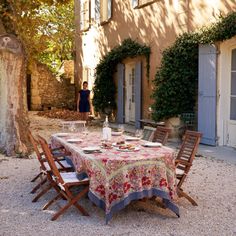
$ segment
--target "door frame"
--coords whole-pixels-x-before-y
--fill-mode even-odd
[[[217,123],[217,133],[219,137],[219,145],[224,145],[229,146],[229,123],[231,123],[230,116],[230,105],[231,83],[231,64],[232,50],[236,48],[236,37],[235,37],[223,42],[219,45],[219,50],[220,52],[218,60],[218,72],[217,70],[218,76],[218,96]]]
[[[236,120],[231,120],[230,117],[231,100],[231,86],[232,78],[231,74],[232,70],[232,63],[230,63],[230,67],[228,83],[229,88],[228,101],[228,113],[227,130],[227,144],[225,145],[229,146],[236,147],[236,143],[232,143],[232,140],[230,138],[230,133],[234,133],[234,132],[230,132],[230,125],[235,126],[233,130],[236,130]],[[230,62],[232,62],[232,52],[235,48],[236,51],[236,41],[234,46],[230,48]],[[236,138],[236,134],[235,132],[234,138],[235,140]]]

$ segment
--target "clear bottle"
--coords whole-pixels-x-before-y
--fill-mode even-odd
[[[109,127],[108,117],[107,115],[103,124],[103,128],[108,127]]]
[[[105,142],[111,140],[111,128],[109,128],[108,116],[107,115],[103,124],[103,139]]]

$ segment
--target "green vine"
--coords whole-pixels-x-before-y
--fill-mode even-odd
[[[150,47],[146,46],[147,45],[142,45],[137,42],[129,38],[123,41],[122,44],[114,48],[106,55],[105,55],[96,68],[96,75],[93,92],[94,91],[93,105],[96,111],[104,112],[108,108],[112,110],[116,109],[116,103],[115,99],[116,91],[116,87],[114,82],[113,75],[116,69],[118,63],[121,63],[124,59],[129,57],[132,58],[143,55],[146,57],[147,67],[146,65],[147,75],[149,79],[149,71],[150,67],[149,63],[150,51]]]
[[[154,99],[152,118],[157,121],[177,116],[186,112],[193,112],[196,103],[198,83],[198,44],[211,44],[218,41],[223,41],[231,38],[236,35],[236,11],[224,17],[220,16],[217,22],[208,27],[204,27],[197,32],[191,33],[184,33],[177,38],[173,45],[163,51],[163,55],[161,65],[156,74],[154,81],[155,88],[151,97]]]

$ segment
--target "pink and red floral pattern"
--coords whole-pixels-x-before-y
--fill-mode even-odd
[[[169,199],[172,199],[176,197],[176,184],[174,158],[172,149],[164,146],[156,148],[144,147],[140,145],[144,141],[135,142],[135,144],[140,146],[140,150],[136,152],[119,152],[116,148],[108,149],[103,149],[102,153],[84,154],[81,148],[88,146],[97,146],[101,144],[100,138],[100,134],[96,133],[93,133],[83,138],[83,142],[79,144],[74,144],[66,142],[67,139],[72,137],[60,138],[55,135],[52,136],[52,142],[53,146],[63,145],[66,149],[72,153],[72,160],[78,172],[82,172],[84,171],[88,174],[90,181],[89,191],[98,199],[104,203],[106,214],[109,214],[113,206],[114,206],[128,197],[131,193],[139,193],[146,190],[158,190],[165,192]],[[115,138],[112,142],[116,142]]]

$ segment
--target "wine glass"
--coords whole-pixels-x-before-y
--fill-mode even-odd
[[[137,129],[135,132],[135,137],[140,138],[141,139],[143,135],[143,130],[141,129]]]
[[[122,124],[118,124],[118,130],[117,128],[118,132],[122,132],[123,134],[124,130],[124,125]]]
[[[76,128],[74,123],[71,123],[69,126],[69,131],[73,133],[74,132],[76,131]]]
[[[89,133],[88,127],[84,126],[83,129],[83,133],[86,137]]]

